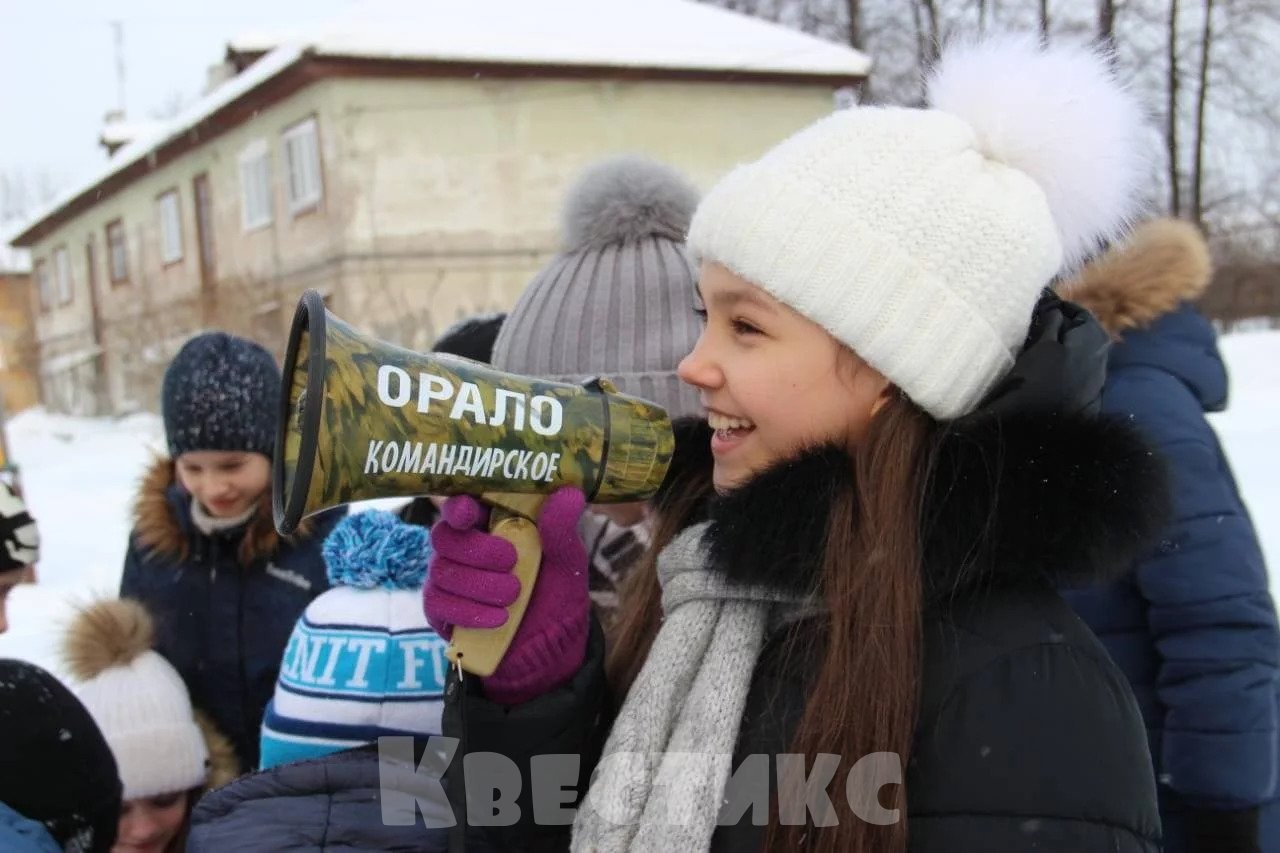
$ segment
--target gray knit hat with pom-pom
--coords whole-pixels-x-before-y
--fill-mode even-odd
[[[608,159],[589,168],[569,192],[562,220],[563,249],[531,282],[504,323],[494,346],[493,366],[505,371],[576,383],[597,375],[611,379],[621,391],[662,405],[674,417],[701,414],[698,392],[680,381],[675,372],[679,361],[693,349],[701,329],[693,310],[696,273],[684,251],[684,238],[699,197],[695,188],[674,169],[644,157],[631,155]]]

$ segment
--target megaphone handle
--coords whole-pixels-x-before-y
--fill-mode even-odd
[[[449,660],[468,672],[481,677],[489,676],[494,672],[506,653],[523,617],[537,580],[541,559],[541,542],[536,523],[523,515],[514,513],[501,507],[493,507],[490,520],[490,532],[510,542],[516,549],[517,561],[513,570],[520,582],[520,595],[508,609],[508,621],[496,629],[472,629],[455,626],[446,654]]]

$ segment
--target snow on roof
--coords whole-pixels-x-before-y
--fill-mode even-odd
[[[856,50],[755,18],[689,0],[379,0],[368,0],[307,33],[292,33],[244,71],[221,84],[171,119],[157,124],[121,147],[102,167],[31,217],[10,239],[17,238],[86,193],[308,55],[342,57],[542,65],[566,65],[856,77],[869,73],[870,59]],[[273,40],[260,32],[229,43],[229,50],[264,51]]]
[[[869,57],[847,46],[826,41],[777,24],[690,0],[535,0],[368,0],[306,33],[290,32],[287,40],[304,40],[321,55],[373,58],[416,59],[563,65],[581,65],[862,76],[870,71]],[[257,31],[232,41],[229,48],[250,53],[272,44],[268,35]]]
[[[59,196],[32,216],[8,237],[0,237],[0,241],[8,243],[78,197],[126,168],[143,159],[165,143],[180,135],[219,109],[231,103],[252,89],[272,78],[299,60],[305,52],[301,47],[291,45],[277,48],[241,73],[231,78],[183,110],[171,119],[156,123],[144,135],[137,137],[119,149],[96,171]]]
[[[105,123],[100,134],[100,141],[105,144],[114,144],[124,145],[136,139],[151,136],[161,131],[165,123],[160,121],[110,121]]]

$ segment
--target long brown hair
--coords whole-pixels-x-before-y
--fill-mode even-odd
[[[811,683],[804,712],[792,741],[792,752],[806,755],[809,765],[820,752],[838,754],[841,763],[828,791],[839,821],[836,826],[779,825],[775,803],[766,837],[765,850],[853,851],[857,853],[907,850],[906,785],[889,786],[882,790],[881,806],[900,810],[899,821],[887,827],[866,822],[843,808],[847,775],[859,758],[878,751],[898,754],[905,775],[915,731],[921,666],[922,559],[921,507],[941,427],[903,395],[895,392],[873,419],[864,437],[853,451],[853,483],[831,501],[820,576],[827,614],[815,649],[788,652],[822,660]],[[665,506],[659,506],[650,549],[629,577],[622,594],[620,615],[611,632],[608,676],[619,697],[625,695],[647,655],[661,620],[660,591],[656,571],[657,553],[693,519],[710,494],[710,469],[681,472],[685,489],[673,488]]]
[[[620,705],[648,654],[661,620],[661,590],[657,573],[657,556],[677,534],[700,519],[714,493],[711,476],[710,430],[705,421],[687,419],[675,423],[676,449],[668,475],[654,501],[654,526],[648,547],[621,583],[618,596],[619,606],[608,630],[606,669],[607,677]]]

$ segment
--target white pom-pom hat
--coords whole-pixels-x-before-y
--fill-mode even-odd
[[[62,650],[68,669],[79,682],[75,692],[95,720],[115,758],[123,788],[125,801],[190,790],[205,785],[209,771],[209,748],[195,718],[188,691],[176,669],[153,649],[154,629],[151,617],[141,603],[129,599],[99,601],[84,608],[69,625]]]
[[[946,50],[930,80],[930,108],[851,108],[823,118],[751,163],[735,169],[706,195],[692,219],[687,245],[694,262],[718,262],[827,329],[937,419],[953,419],[971,411],[1010,367],[1025,338],[1038,295],[1064,267],[1081,259],[1102,241],[1119,236],[1137,210],[1137,186],[1145,175],[1142,110],[1115,78],[1104,54],[1088,48],[1044,47],[1032,39],[1005,36]]]

